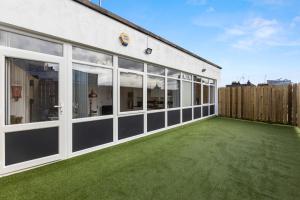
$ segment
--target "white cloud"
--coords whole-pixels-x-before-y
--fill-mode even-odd
[[[268,38],[277,33],[278,30],[276,28],[272,27],[263,27],[255,31],[254,36],[257,38],[264,38],[268,39]]]
[[[273,19],[274,20],[270,20],[262,18],[257,17],[257,18],[250,19],[248,22],[251,26],[251,27],[256,28],[264,27],[269,26],[277,25],[278,23],[277,21]]]
[[[236,42],[233,44],[232,43],[232,47],[239,49],[246,50],[251,50],[251,48],[249,47],[253,46],[254,42],[254,40],[252,39],[243,39],[241,40],[240,40]]]
[[[232,13],[222,13],[216,12],[212,13],[204,12],[200,15],[199,15],[193,19],[193,24],[202,27],[206,29],[211,29],[217,33],[216,40],[220,42],[226,43],[235,48],[241,49],[256,50],[271,47],[300,47],[300,42],[299,29],[294,27],[300,27],[300,16],[296,16],[288,22],[284,21],[279,21],[273,18],[269,18],[259,17],[254,13],[249,12],[249,13],[240,12]]]
[[[258,17],[254,18],[251,18],[245,21],[240,25],[235,26],[225,29],[225,32],[224,32],[226,40],[229,40],[234,48],[243,49],[250,49],[259,46],[267,45],[271,45],[277,43],[282,30],[282,28],[278,21],[273,19],[271,20]]]
[[[242,29],[236,28],[229,28],[231,29],[227,29],[225,32],[226,35],[235,36],[241,36],[246,34]]]

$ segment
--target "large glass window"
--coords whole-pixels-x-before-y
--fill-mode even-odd
[[[120,72],[120,111],[123,112],[130,111],[143,110],[143,76],[141,75],[136,74],[132,73]]]
[[[147,68],[147,72],[151,74],[153,74],[165,76],[165,68],[151,65],[148,65]]]
[[[168,91],[168,108],[173,108],[180,107],[180,80],[170,79],[168,79],[167,83],[168,83],[167,87]]]
[[[72,52],[72,56],[74,60],[76,60],[93,63],[103,65],[112,66],[113,64],[113,56],[102,53],[97,52],[84,49],[76,47],[73,47]]]
[[[57,43],[44,40],[27,36],[14,33],[0,30],[0,44],[1,46],[5,46],[15,48],[41,53],[48,54],[56,56],[63,56],[63,45]]]
[[[210,86],[210,103],[213,104],[215,103],[215,87],[214,86]]]
[[[132,70],[143,72],[144,70],[144,63],[136,61],[123,58],[119,57],[118,62],[120,68],[122,68]]]
[[[54,107],[59,103],[58,79],[59,75],[59,64],[11,58],[6,58],[6,124],[17,124],[37,122],[58,120],[58,109]]]
[[[73,67],[73,118],[81,118],[106,115],[111,115],[113,112],[113,97],[112,74],[112,70],[104,68],[90,66],[86,65],[76,64],[74,62]]]
[[[180,71],[174,70],[172,69],[168,69],[167,74],[169,77],[178,78],[182,77],[181,76],[181,75]]]
[[[199,83],[194,83],[194,105],[201,105],[201,84]]]
[[[163,78],[152,76],[148,76],[147,85],[147,106],[148,110],[160,109],[164,109],[165,105],[165,82],[164,84],[165,79]]]
[[[183,106],[182,104],[183,107],[192,106],[192,83],[190,82],[183,81],[182,84],[182,100],[183,102],[182,101]]]
[[[203,85],[203,104],[208,104],[209,102],[209,86],[207,85]]]

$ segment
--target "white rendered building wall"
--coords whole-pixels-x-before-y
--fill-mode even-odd
[[[147,46],[147,35],[125,25],[71,0],[10,0],[1,2],[0,11],[0,23],[6,24],[40,33],[61,39],[105,50],[119,54],[166,66],[188,72],[201,75],[218,80],[220,76],[220,69],[210,65],[192,56],[166,44],[153,38],[149,37],[149,47],[153,49],[153,53],[147,56],[144,52]],[[130,38],[130,43],[127,47],[123,47],[119,41],[119,35],[123,32],[127,33]],[[201,72],[204,67],[206,72]]]

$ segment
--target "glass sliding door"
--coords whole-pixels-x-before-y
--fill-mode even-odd
[[[2,112],[0,118],[1,133],[0,154],[1,159],[0,166],[0,173],[4,174],[62,159],[65,152],[63,146],[65,138],[62,134],[66,134],[65,125],[66,120],[63,106],[67,96],[65,89],[67,87],[61,81],[66,74],[66,67],[62,64],[65,63],[63,48],[63,44],[55,41],[46,39],[42,37],[35,37],[26,33],[16,33],[0,30],[0,111]]]
[[[27,58],[21,55],[22,59],[14,56],[5,56],[4,64],[5,68],[4,82],[5,88],[5,113],[4,126],[5,135],[4,139],[5,143],[4,147],[5,151],[4,157],[5,157],[4,165],[7,166],[7,170],[11,168],[15,169],[33,166],[39,164],[59,159],[60,155],[61,136],[63,112],[60,83],[60,65],[61,61],[59,60],[39,61],[35,59],[31,59],[30,53]]]

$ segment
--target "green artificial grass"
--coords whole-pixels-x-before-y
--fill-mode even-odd
[[[297,128],[221,118],[214,118],[163,132],[151,136],[75,158],[0,179],[0,200],[24,199],[41,200],[62,200],[66,199],[79,200],[95,200],[99,199],[108,200],[175,200],[179,199],[196,200],[208,199],[215,200],[247,200],[272,199],[285,200],[300,199],[300,132]]]

